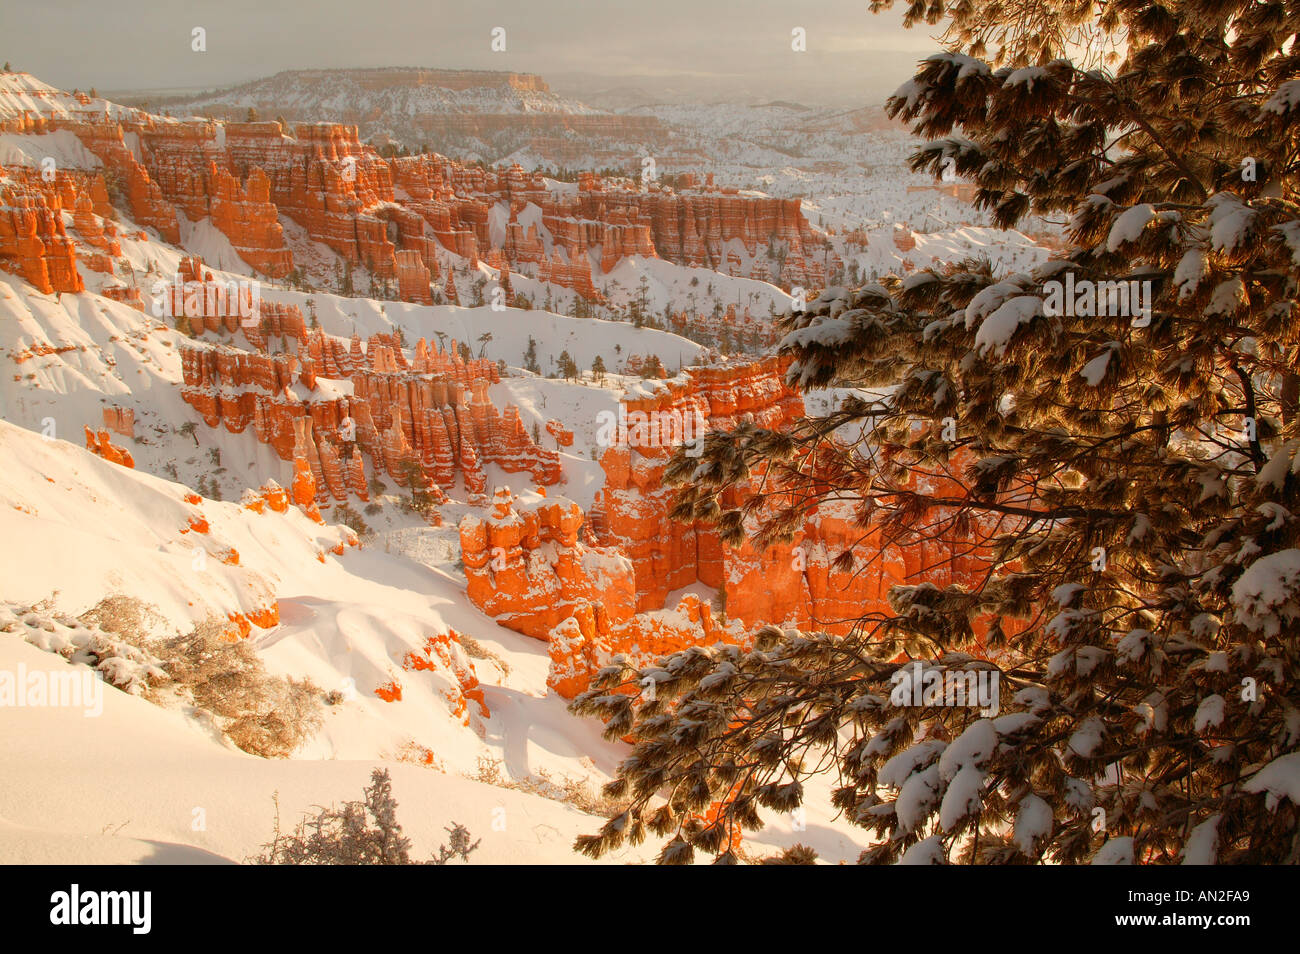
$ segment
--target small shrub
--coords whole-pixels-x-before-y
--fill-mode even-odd
[[[510,790],[525,792],[568,804],[588,814],[609,818],[616,816],[626,808],[626,801],[611,798],[602,791],[595,791],[586,780],[569,777],[556,778],[544,769],[540,769],[532,776],[521,780],[505,777],[501,760],[480,755],[473,779],[483,783]]]
[[[302,818],[292,833],[285,835],[280,830],[278,794],[275,799],[276,815],[273,840],[263,846],[262,853],[249,860],[257,864],[313,865],[405,865],[422,864],[443,865],[456,858],[468,862],[470,854],[479,847],[480,841],[470,841],[470,832],[457,822],[448,828],[450,843],[439,846],[435,855],[427,862],[411,860],[410,843],[397,820],[397,803],[392,793],[390,776],[386,769],[374,769],[362,800],[348,801],[340,808],[322,808]]]
[[[499,655],[485,648],[473,637],[459,632],[456,637],[461,646],[470,658],[488,660],[494,662],[501,670],[503,674],[508,675],[511,670],[509,663]]]
[[[125,692],[150,697],[170,680],[161,666],[161,661],[146,648],[147,639],[142,636],[138,621],[153,608],[121,596],[100,602],[97,616],[115,627],[116,631],[109,631],[93,620],[87,620],[95,611],[89,611],[81,620],[53,611],[53,598],[33,606],[0,602],[0,632],[11,632],[40,649],[60,655],[71,663],[88,666],[101,674],[105,682]],[[108,603],[113,609],[102,609]]]
[[[98,625],[103,630],[124,638],[133,645],[142,645],[153,628],[164,621],[154,606],[145,603],[140,599],[122,594],[114,594],[100,600],[95,606],[78,617],[79,621],[88,626]]]
[[[199,625],[190,633],[163,642],[160,655],[164,669],[191,694],[194,705],[215,715],[225,735],[241,750],[267,758],[287,757],[321,725],[320,691],[309,681],[279,678],[268,674],[257,652],[245,641],[228,639],[223,622],[213,619]]]
[[[337,504],[333,510],[333,516],[335,520],[349,527],[356,532],[360,538],[369,538],[372,534],[372,530],[359,513],[348,504]]]

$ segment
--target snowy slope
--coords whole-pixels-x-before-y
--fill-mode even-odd
[[[367,546],[318,558],[319,549],[343,538],[343,530],[314,523],[298,512],[256,514],[230,502],[187,503],[183,486],[106,462],[76,446],[0,422],[0,455],[10,462],[0,483],[0,536],[20,543],[0,550],[0,602],[28,606],[48,599],[52,611],[80,614],[110,593],[141,597],[178,630],[210,612],[224,612],[270,596],[279,601],[281,624],[252,636],[271,671],[311,680],[346,697],[328,709],[324,728],[289,761],[265,761],[233,751],[196,720],[108,688],[100,719],[66,708],[7,709],[0,737],[0,759],[8,768],[0,785],[0,860],[211,860],[186,845],[236,860],[253,851],[270,833],[270,792],[279,790],[287,819],[310,804],[358,796],[372,763],[393,762],[396,790],[418,844],[455,819],[485,838],[484,861],[565,861],[573,835],[600,825],[567,803],[515,790],[517,783],[566,779],[596,785],[609,777],[626,747],[600,740],[597,723],[576,719],[546,687],[545,645],[501,628],[467,604],[461,584],[435,568]],[[491,715],[472,714],[467,726],[451,714],[437,673],[404,671],[398,663],[427,637],[450,629],[475,639],[488,654],[474,661]],[[836,826],[796,833],[780,818],[754,845],[810,842],[829,858],[852,858],[861,849]],[[20,635],[0,633],[0,668],[65,667],[63,660],[26,643]],[[402,699],[386,703],[374,690],[395,676],[403,683]],[[483,764],[499,764],[504,787],[477,782]],[[209,522],[208,534],[180,531],[197,511]],[[506,833],[492,831],[492,809],[504,806],[508,818]],[[231,545],[239,551],[239,566],[223,565],[215,556]],[[207,832],[191,830],[193,807],[206,809]],[[435,766],[409,765],[412,752],[432,752]],[[820,792],[812,813],[833,816]],[[101,836],[126,821],[118,835]],[[196,546],[209,554],[196,563]]]
[[[16,118],[28,113],[63,119],[80,120],[107,115],[115,119],[132,117],[140,114],[138,110],[113,103],[98,97],[88,97],[84,104],[74,93],[50,86],[29,73],[21,72],[0,73],[0,119]]]
[[[426,857],[447,838],[444,828],[458,821],[482,842],[471,863],[567,863],[580,859],[570,851],[573,838],[598,826],[599,820],[557,801],[414,765],[329,759],[263,760],[221,746],[185,716],[122,693],[109,691],[100,718],[87,718],[72,708],[19,708],[6,712],[0,739],[0,762],[7,766],[0,787],[0,861],[11,863],[206,863],[243,860],[270,839],[275,815],[272,794],[278,794],[282,826],[287,828],[312,807],[359,798],[373,766],[389,768],[404,830],[413,841],[413,857]],[[69,665],[15,638],[0,634],[0,669],[57,670]],[[609,863],[646,860],[650,854],[646,845],[610,855]]]

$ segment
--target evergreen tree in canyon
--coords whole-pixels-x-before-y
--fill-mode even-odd
[[[574,706],[606,721],[607,737],[638,739],[607,791],[630,807],[576,846],[592,856],[651,835],[663,843],[660,861],[740,860],[738,832],[760,827],[760,812],[796,811],[811,772],[832,772],[835,808],[869,833],[863,863],[1300,862],[1300,319],[1294,303],[1300,278],[1300,3],[1295,0],[1027,0],[997,5],[970,0],[918,0],[906,10],[907,23],[950,21],[945,52],[927,58],[887,107],[928,141],[911,163],[938,176],[948,167],[977,186],[975,202],[1006,228],[1033,214],[1065,221],[1066,247],[1031,272],[996,275],[986,262],[963,262],[849,290],[829,288],[803,312],[782,320],[792,384],[845,389],[836,408],[778,433],[750,425],[708,436],[703,458],[677,457],[667,475],[680,486],[674,517],[714,522],[727,542],[788,545],[820,501],[852,501],[864,538],[976,559],[982,570],[952,585],[936,566],[891,589],[886,610],[865,613],[845,636],[764,627],[750,650],[724,645],[681,652],[639,673],[614,661]],[[1000,711],[895,700],[896,673],[917,661],[925,672],[997,671]],[[839,571],[872,572],[880,554],[861,546],[835,560]]]

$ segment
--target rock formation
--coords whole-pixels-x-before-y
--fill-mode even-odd
[[[263,303],[261,326],[243,330],[236,317],[204,316],[204,327],[220,333],[241,330],[255,351],[204,342],[187,342],[182,346],[183,397],[210,425],[238,434],[251,426],[258,441],[270,445],[283,461],[305,460],[314,481],[315,500],[345,500],[354,493],[367,500],[366,457],[372,474],[386,474],[401,486],[409,486],[414,474],[435,499],[460,476],[469,495],[482,496],[487,486],[482,466],[492,463],[509,473],[526,473],[541,486],[562,480],[559,453],[534,444],[513,405],[499,413],[487,391],[499,378],[499,366],[486,359],[463,360],[455,341],[445,353],[436,342],[417,341],[410,360],[393,336],[376,334],[364,346],[358,337],[349,341],[305,328],[297,308]],[[287,344],[294,352],[266,353],[271,338]]]
[[[133,408],[116,406],[103,408],[102,414],[104,426],[111,431],[123,436],[134,439],[135,435],[135,412]]]
[[[747,641],[743,629],[737,622],[723,625],[715,616],[711,602],[687,593],[674,608],[636,614],[620,619],[611,616],[601,602],[581,604],[548,633],[549,666],[547,685],[562,697],[570,700],[587,688],[596,671],[609,664],[612,657],[620,653],[634,667],[648,666],[661,656],[693,646],[705,646],[720,642],[742,644]]]
[[[277,122],[227,122],[168,119],[126,109],[112,116],[83,111],[71,116],[30,117],[9,125],[45,132],[69,130],[102,162],[132,220],[179,245],[180,215],[192,223],[205,218],[228,237],[238,255],[261,275],[286,276],[295,266],[278,217],[284,215],[353,265],[364,267],[377,279],[397,281],[402,299],[431,303],[423,268],[434,278],[456,257],[472,268],[495,252],[504,263],[503,288],[512,271],[566,287],[595,302],[602,298],[596,281],[628,256],[659,257],[684,265],[708,266],[727,273],[771,277],[784,286],[819,287],[836,263],[824,235],[810,227],[797,201],[750,195],[695,182],[681,192],[583,172],[575,190],[555,190],[540,173],[526,173],[519,165],[497,172],[431,154],[385,158],[359,141],[356,126],[339,123],[300,123],[291,135]],[[110,210],[103,184],[91,197],[93,213],[104,218]],[[92,245],[101,241],[92,222],[82,214],[77,225]],[[504,234],[494,232],[489,224],[493,207],[506,209]],[[69,195],[63,207],[73,211],[77,197]],[[592,121],[621,121],[619,117],[591,117]]]
[[[62,216],[63,198],[53,189],[47,191],[34,184],[31,179],[20,181],[6,177],[4,169],[0,169],[0,266],[21,275],[43,293],[83,291],[84,285],[76,266],[77,258],[72,241],[67,236]]]
[[[399,296],[402,300],[423,304],[432,304],[429,269],[425,267],[423,259],[419,252],[414,250],[403,250],[396,253],[395,270],[398,284]]]
[[[111,443],[110,435],[108,429],[101,429],[96,432],[85,426],[84,431],[86,449],[107,460],[128,468],[134,468],[134,459],[128,450]]]
[[[772,623],[844,633],[865,613],[886,609],[889,587],[925,577],[939,584],[976,580],[984,561],[964,540],[950,536],[901,546],[861,532],[851,505],[829,501],[810,511],[791,543],[758,551],[747,541],[735,549],[722,543],[714,526],[682,524],[668,517],[675,491],[663,485],[663,471],[676,448],[716,429],[731,430],[744,420],[769,428],[785,427],[802,412],[802,398],[783,383],[787,361],[772,358],[744,365],[692,369],[649,396],[626,401],[601,462],[606,481],[590,512],[590,542],[579,542],[584,516],[574,503],[539,496],[517,499],[500,490],[487,518],[466,517],[459,526],[470,601],[506,627],[551,642],[551,687],[567,698],[584,688],[591,673],[618,652],[640,664],[689,645],[723,641],[742,644],[763,624]],[[835,559],[846,550],[855,555],[853,568],[836,568]],[[702,587],[717,595],[710,599],[673,593]]]
[[[418,652],[409,652],[402,661],[402,670],[410,672],[431,671],[443,675],[450,684],[442,693],[452,712],[465,726],[470,724],[470,703],[473,703],[478,716],[488,718],[490,714],[472,662],[462,648],[459,635],[452,629],[447,633],[428,636]],[[400,686],[397,691],[400,699]]]
[[[614,619],[623,621],[635,611],[631,569],[626,559],[603,549],[588,547],[578,541],[584,515],[576,503],[561,497],[550,498],[537,494],[515,495],[503,488],[496,491],[491,512],[484,517],[465,516],[458,527],[470,601],[505,626],[538,639],[546,639],[551,630],[580,607],[599,600]]]

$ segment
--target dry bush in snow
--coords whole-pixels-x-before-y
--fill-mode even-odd
[[[242,750],[265,757],[287,757],[319,728],[321,721],[320,691],[309,681],[269,675],[256,651],[245,641],[230,641],[220,620],[209,619],[188,634],[164,641],[161,650],[163,665],[172,678],[187,689],[195,706],[215,715],[225,735]]]
[[[410,858],[410,840],[404,836],[396,817],[397,803],[392,793],[390,776],[386,769],[374,769],[363,799],[345,802],[341,807],[320,808],[300,820],[292,833],[285,834],[280,831],[278,795],[275,800],[276,818],[273,840],[263,846],[262,853],[248,860],[257,864],[316,865],[407,865],[424,864],[443,865],[456,858],[466,861],[481,842],[471,841],[469,831],[455,822],[449,829],[450,843],[439,846],[436,854],[424,863]]]

